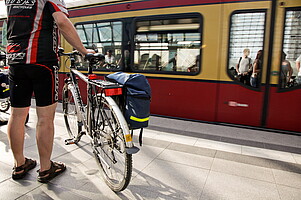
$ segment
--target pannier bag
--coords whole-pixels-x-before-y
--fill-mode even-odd
[[[0,73],[0,98],[5,98],[9,97],[9,86],[8,75],[3,73]]]
[[[147,127],[148,125],[150,113],[150,108],[151,90],[150,85],[145,76],[141,74],[129,74],[121,72],[117,72],[106,76],[107,79],[113,82],[116,82],[120,84],[124,85],[125,91],[125,104],[124,115],[126,120],[129,125],[130,130],[141,129],[139,137],[140,146],[142,143],[142,136],[143,128]]]

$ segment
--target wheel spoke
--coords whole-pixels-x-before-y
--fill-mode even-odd
[[[125,150],[125,143],[121,126],[116,114],[112,108],[104,98],[102,98],[100,103],[98,103],[94,111],[94,117],[95,121],[93,129],[94,141],[95,157],[103,172],[104,178],[109,187],[114,191],[120,191],[126,188],[129,183],[131,177],[132,163],[132,159],[131,155],[127,154]]]

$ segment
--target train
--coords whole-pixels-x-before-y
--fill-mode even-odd
[[[157,116],[211,123],[231,125],[296,134],[301,134],[301,85],[300,81],[301,77],[300,61],[301,57],[301,0],[176,0],[172,1],[158,0],[132,0],[114,1],[80,1],[80,5],[69,5],[69,17],[76,28],[83,43],[87,48],[94,47],[111,59],[95,68],[94,73],[102,79],[108,74],[120,71],[131,73],[141,73],[147,77],[152,89],[151,114]],[[69,62],[63,59],[59,75],[61,92],[67,70],[65,63]],[[238,72],[242,58],[247,60],[249,68],[246,77],[242,82],[244,74]],[[86,65],[78,57],[78,67],[82,72],[87,73]],[[62,38],[61,45],[66,51],[73,51],[72,47]],[[252,70],[257,66],[260,59],[260,67],[256,73]],[[250,83],[250,79],[257,81],[256,87]],[[5,18],[1,18],[0,27],[4,24]],[[262,52],[259,60],[258,52]]]

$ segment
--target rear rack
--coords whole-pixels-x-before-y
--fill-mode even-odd
[[[98,79],[92,79],[94,80],[89,80],[90,83],[97,86],[105,89],[116,88],[121,88],[124,86],[120,84],[107,81]]]

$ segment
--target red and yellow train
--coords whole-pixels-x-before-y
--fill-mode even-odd
[[[129,1],[112,1],[69,8],[70,17],[86,47],[96,45],[100,52],[107,54],[107,63],[94,70],[97,75],[102,76],[117,71],[125,71],[131,73],[141,73],[147,76],[152,88],[151,114],[207,122],[224,123],[277,130],[299,134],[301,130],[301,70],[299,66],[301,57],[301,0],[187,0],[183,1],[177,0],[172,1],[158,0],[131,0]],[[244,81],[237,72],[244,50],[248,50],[250,71],[252,71],[257,53],[261,49],[263,53],[262,61],[257,76],[258,83],[256,87],[250,85],[250,80]],[[60,76],[61,88],[67,69],[62,64]],[[73,49],[63,39],[62,44],[66,52]],[[79,65],[85,71],[85,65]]]

